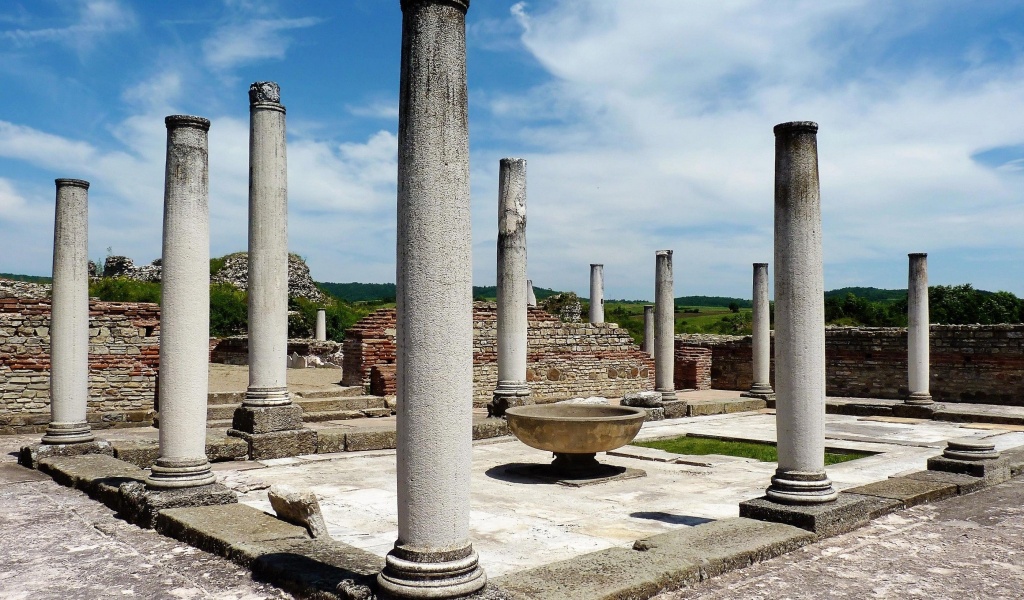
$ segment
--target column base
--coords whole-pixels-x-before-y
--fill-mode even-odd
[[[999,458],[1000,453],[996,451],[993,443],[979,440],[952,440],[947,442],[947,446],[943,452],[943,457],[956,460],[975,461]]]
[[[232,429],[251,434],[263,434],[281,431],[301,429],[303,425],[303,410],[300,406],[293,404],[270,406],[253,406],[245,403],[234,411],[232,422]]]
[[[19,452],[18,461],[21,465],[30,468],[37,468],[39,461],[45,458],[60,456],[78,456],[90,454],[104,454],[113,457],[113,449],[109,442],[102,439],[79,443],[55,444],[39,443],[22,447]]]
[[[266,433],[254,434],[229,428],[227,435],[240,438],[246,441],[249,447],[249,460],[260,460],[289,457],[301,455],[316,454],[318,442],[317,431],[310,429],[300,428]]]
[[[771,479],[771,484],[766,490],[767,498],[778,503],[789,504],[817,504],[835,501],[838,494],[825,472],[808,472],[777,469],[775,474]]]
[[[915,392],[910,394],[905,398],[904,403],[912,405],[929,405],[934,403],[931,395],[927,392]]]
[[[158,514],[164,510],[175,508],[220,505],[237,503],[237,497],[233,491],[221,484],[215,483],[184,488],[154,490],[147,487],[148,481],[146,486],[139,482],[123,483],[120,487],[121,498],[120,511],[126,520],[145,528],[156,528],[158,524]]]
[[[506,410],[510,408],[532,404],[531,394],[529,386],[524,382],[499,381],[497,386],[493,393],[492,401],[487,405],[489,417],[500,417],[504,416]]]
[[[146,479],[146,487],[153,490],[167,490],[194,487],[212,484],[217,480],[212,472],[209,461],[205,457],[194,459],[172,459],[158,458],[156,462],[151,468],[151,473]]]
[[[45,433],[41,440],[43,444],[70,444],[90,442],[96,439],[90,427],[86,421],[68,423],[50,422]]]
[[[245,397],[243,401],[243,406],[252,407],[267,407],[288,405],[292,403],[292,397],[287,388],[288,387],[270,387],[266,388],[249,386],[246,391]]]
[[[655,391],[661,393],[662,397],[662,402],[673,401],[677,400],[677,397],[675,389],[661,389],[655,388]]]
[[[754,383],[748,392],[741,393],[741,397],[757,398],[765,400],[774,400],[776,396],[774,391],[771,385],[763,383]]]
[[[400,598],[455,598],[471,594],[483,588],[487,581],[486,573],[478,566],[478,557],[471,544],[455,550],[433,552],[413,549],[396,543],[395,548],[385,556],[385,566],[377,578],[378,585],[387,593]]]

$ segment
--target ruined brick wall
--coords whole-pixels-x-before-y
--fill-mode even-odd
[[[236,365],[249,365],[249,339],[247,335],[241,335],[211,340],[210,363]],[[293,338],[287,341],[286,354],[291,357],[294,353],[301,357],[310,356],[321,357],[325,360],[332,357],[341,350],[341,344],[331,340],[321,341],[310,339]]]
[[[147,303],[113,303],[90,300],[89,396],[87,415],[90,425],[97,429],[151,424],[159,359],[159,305]],[[26,433],[44,431],[49,420],[50,408],[49,388],[50,364],[49,346],[50,304],[48,299],[0,298],[0,433]]]
[[[711,389],[712,380],[711,376],[712,360],[712,354],[711,349],[687,345],[677,338],[675,342],[674,359],[674,388],[679,391],[688,389],[699,390]]]
[[[930,391],[935,401],[950,402],[983,403],[1024,406],[1024,324],[997,325],[932,325],[930,329]],[[901,398],[907,394],[907,336],[905,328],[869,328],[827,327],[826,332],[826,391],[828,395],[873,398]],[[720,389],[747,390],[751,383],[751,344],[749,336],[684,336],[678,336],[677,342],[711,349],[712,355],[712,387]]]
[[[534,399],[542,402],[582,396],[618,397],[629,392],[654,389],[654,361],[634,343],[627,331],[612,324],[563,324],[559,319],[536,307],[530,307],[528,315],[528,339],[527,378]],[[346,333],[344,377],[343,382],[349,385],[370,385],[370,369],[382,359],[385,364],[394,364],[395,309],[383,309],[370,315]],[[474,404],[479,407],[490,401],[493,390],[497,383],[497,358],[496,305],[492,303],[474,303]]]

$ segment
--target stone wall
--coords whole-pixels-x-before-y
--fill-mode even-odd
[[[618,397],[630,392],[654,389],[654,361],[634,343],[627,331],[611,323],[595,325],[581,323],[565,324],[540,308],[530,306],[528,314],[528,340],[527,377],[534,400],[542,402],[582,396]],[[395,364],[395,309],[382,309],[368,316],[346,332],[344,347],[345,362],[343,382],[347,385],[370,386],[371,368],[377,364]],[[497,382],[497,324],[495,303],[474,303],[474,405],[482,406],[489,402]],[[381,375],[386,378],[391,369],[380,369]]]
[[[159,305],[147,303],[115,303],[90,300],[89,393],[87,419],[94,429],[148,425],[152,423],[159,355]],[[50,367],[49,342],[50,304],[48,299],[0,298],[0,433],[42,432],[49,421],[50,409],[49,387]]]
[[[248,335],[242,335],[212,340],[210,363],[236,365],[249,365]],[[296,355],[300,357],[315,357],[322,362],[331,362],[335,360],[341,350],[341,344],[334,341],[321,341],[310,339],[289,339],[287,343],[287,353],[289,357]]]
[[[932,325],[930,329],[930,392],[936,401],[947,402],[983,403],[1024,406],[1024,324],[998,325]],[[899,399],[907,394],[907,334],[905,328],[867,328],[827,327],[826,332],[826,392],[831,396]],[[711,386],[720,389],[747,390],[751,384],[751,341],[749,336],[704,336],[682,335],[677,337],[677,345],[708,348],[712,351]]]
[[[711,371],[712,365],[712,353],[710,349],[701,347],[689,346],[677,339],[675,343],[674,356],[674,389],[679,390],[704,390],[711,389],[712,385]]]

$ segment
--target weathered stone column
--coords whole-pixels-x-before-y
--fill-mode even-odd
[[[768,263],[754,263],[753,269],[752,324],[752,386],[749,392],[742,395],[748,397],[756,397],[768,400],[775,397],[770,381],[771,349],[771,339],[768,284]]]
[[[159,455],[146,482],[148,487],[157,489],[193,487],[213,483],[215,479],[205,452],[206,439],[209,345],[209,278],[208,135],[210,120],[195,116],[175,115],[166,117],[167,145],[163,231],[159,385],[160,410]]]
[[[89,333],[88,218],[88,182],[76,179],[56,179],[56,194],[50,339],[51,371],[50,383],[51,420],[41,441],[45,444],[72,444],[94,441],[94,436],[87,422]]]
[[[929,389],[929,359],[930,329],[927,268],[927,253],[910,253],[909,260],[908,305],[908,395],[905,401],[907,404],[922,405],[934,404]]]
[[[530,390],[526,382],[527,356],[527,306],[528,298],[526,228],[526,163],[525,159],[505,158],[500,160],[497,255],[497,355],[498,381],[489,410],[491,416],[501,416],[507,408],[528,403]]]
[[[527,280],[527,306],[537,306],[537,300],[534,289],[532,280]]]
[[[824,469],[825,405],[824,302],[820,199],[816,140],[817,124],[812,122],[793,122],[776,125],[775,200],[775,220],[776,368],[778,468],[766,493],[770,500],[792,504],[810,504],[836,500],[837,494]]]
[[[595,324],[604,323],[604,294],[603,271],[603,264],[591,264],[590,281],[590,300],[589,319],[590,323]]]
[[[663,401],[676,400],[674,385],[674,366],[675,316],[672,259],[673,250],[657,250],[656,255],[655,294],[655,343],[654,347],[655,369],[655,391],[661,392]]]
[[[319,341],[326,341],[327,337],[326,330],[326,311],[323,309],[318,309],[316,316],[315,339]]]
[[[303,427],[301,407],[293,403],[287,385],[288,302],[288,192],[286,146],[286,108],[280,103],[280,87],[272,81],[252,82],[248,92],[250,106],[249,183],[248,313],[249,317],[249,383],[242,405],[234,413],[229,435],[244,439],[249,445],[250,459],[269,459],[316,452],[316,432]]]
[[[648,353],[653,358],[655,354],[655,317],[654,313],[655,309],[655,305],[644,305],[644,337],[642,350]]]
[[[465,21],[469,0],[402,0],[403,19],[399,116],[397,266],[397,448],[398,538],[377,581],[386,592],[405,598],[452,598],[472,593],[487,584],[469,537],[472,430],[472,350],[473,338],[467,86],[466,82]]]

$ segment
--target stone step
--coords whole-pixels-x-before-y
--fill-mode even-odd
[[[367,410],[379,410],[387,408],[384,399],[377,396],[342,396],[338,397],[315,398],[313,399],[297,398],[293,402],[302,407],[305,414],[335,412],[355,412]],[[220,403],[208,405],[207,419],[211,421],[218,420],[230,420],[240,403]]]
[[[310,390],[296,393],[296,396],[307,399],[318,398],[345,397],[362,396],[366,393],[362,386],[339,386],[334,388],[318,390]]]

